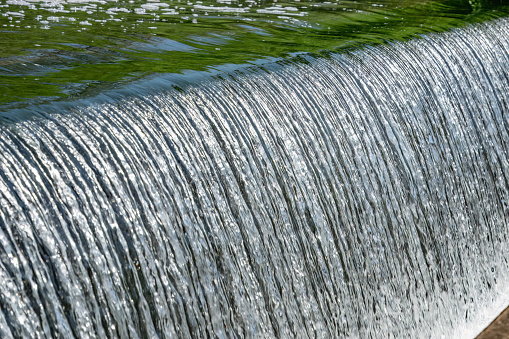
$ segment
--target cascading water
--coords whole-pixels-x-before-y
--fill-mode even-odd
[[[484,315],[504,301],[504,279],[508,274],[509,166],[509,19],[499,20],[397,44],[369,47],[347,54],[288,63],[270,71],[258,70],[220,77],[200,86],[129,97],[110,103],[79,105],[59,114],[2,125],[0,132],[0,338],[181,337],[284,337],[449,337],[475,334]]]

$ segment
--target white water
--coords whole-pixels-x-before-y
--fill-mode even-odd
[[[99,104],[0,127],[0,337],[123,337],[249,337],[298,337],[427,338],[475,335],[508,299],[504,284],[508,274],[509,166],[509,20],[498,21],[402,43],[371,48],[300,64],[287,64],[269,72],[260,70],[219,79],[201,86],[120,100],[117,104]]]

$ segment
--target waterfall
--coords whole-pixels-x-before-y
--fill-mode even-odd
[[[303,58],[300,62],[284,62],[270,69],[260,67],[223,74],[201,84],[180,89],[169,88],[142,95],[135,93],[107,102],[82,101],[39,117],[0,125],[0,337],[67,338],[188,338],[359,337],[366,338],[471,336],[481,330],[488,314],[508,300],[504,284],[508,276],[509,166],[509,19],[501,19],[440,34],[430,34],[410,41],[371,46],[339,54]]]

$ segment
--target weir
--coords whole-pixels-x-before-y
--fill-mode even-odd
[[[509,193],[509,19],[498,20],[401,42],[363,48],[326,57],[303,57],[298,61],[222,74],[202,84],[179,89],[170,87],[142,95],[134,92],[107,102],[82,101],[68,106],[46,106],[46,115],[0,126],[0,337],[208,338],[338,337],[391,338],[469,337],[478,334],[500,307],[507,304]]]

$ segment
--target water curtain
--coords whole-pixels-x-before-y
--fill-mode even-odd
[[[406,42],[367,47],[347,53],[287,62],[268,70],[261,67],[216,77],[206,83],[180,90],[170,88],[145,95],[130,94],[114,102],[77,106],[0,127],[0,338],[19,337],[203,338],[342,337],[430,337],[471,335],[478,330],[481,317],[503,298],[508,269],[509,173],[509,20],[502,19],[441,34],[432,34]]]

